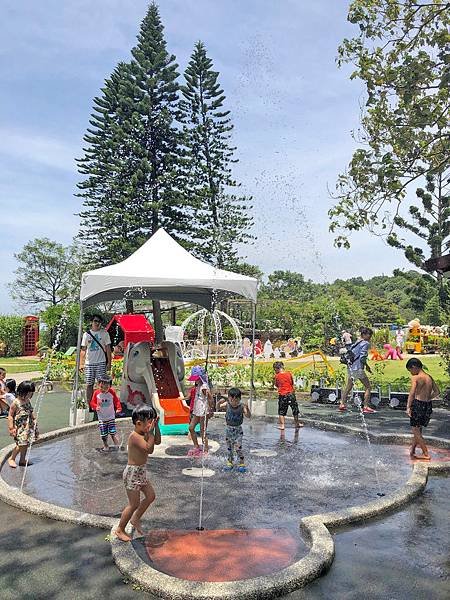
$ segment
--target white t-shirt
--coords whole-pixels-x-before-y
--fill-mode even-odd
[[[112,392],[107,392],[99,392],[97,396],[98,403],[97,413],[99,421],[106,421],[110,420],[115,419],[115,410]]]
[[[12,403],[16,397],[14,393],[8,392],[5,395],[5,400],[9,407]]]
[[[91,329],[91,333],[94,339],[86,332],[84,333],[81,346],[86,348],[86,354],[85,365],[94,365],[104,363],[106,362],[106,357],[105,353],[102,349],[102,346],[106,350],[106,346],[111,344],[109,333],[104,329],[100,329],[95,332]]]
[[[208,399],[207,392],[209,389],[208,384],[204,383],[196,389],[196,393],[194,401],[193,413],[195,416],[202,417],[206,415],[207,411]]]

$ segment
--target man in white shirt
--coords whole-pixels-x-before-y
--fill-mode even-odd
[[[84,370],[86,386],[86,402],[90,405],[95,381],[106,375],[111,366],[111,342],[109,334],[102,326],[103,321],[102,317],[98,315],[92,316],[91,328],[83,336],[81,345],[80,360],[80,370]]]

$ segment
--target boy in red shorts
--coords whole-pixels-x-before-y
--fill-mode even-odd
[[[299,422],[298,416],[299,414],[299,409],[295,394],[292,373],[284,370],[284,366],[283,362],[274,362],[273,367],[275,372],[274,383],[278,390],[278,407],[279,423],[278,427],[281,431],[285,429],[285,417],[290,406],[291,408],[296,430],[304,425]]]

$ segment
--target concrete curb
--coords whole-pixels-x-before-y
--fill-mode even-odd
[[[84,513],[42,501],[34,498],[22,492],[6,483],[1,475],[1,471],[14,448],[14,443],[0,450],[0,500],[10,505],[25,511],[39,516],[81,525],[101,528],[109,530],[115,521],[115,518]],[[98,422],[92,422],[74,427],[70,427],[57,430],[41,435],[34,443],[38,445],[48,441],[69,435],[72,435],[98,426]]]
[[[202,582],[185,580],[173,577],[156,570],[142,560],[135,551],[131,543],[123,543],[114,536],[114,526],[111,532],[112,556],[119,570],[142,589],[167,600],[228,600],[235,599],[244,600],[275,599],[283,595],[305,586],[328,569],[334,559],[334,546],[333,539],[324,525],[318,522],[312,526],[308,526],[308,533],[312,544],[309,553],[303,558],[284,569],[269,576],[234,581],[220,582]],[[314,516],[308,518],[314,521]]]

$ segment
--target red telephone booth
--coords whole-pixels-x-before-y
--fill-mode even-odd
[[[122,355],[127,345],[131,342],[135,343],[140,342],[154,342],[155,338],[155,333],[152,326],[143,314],[118,314],[113,316],[111,320],[106,327],[111,339],[111,346],[115,357]]]
[[[38,351],[39,331],[39,321],[38,317],[34,316],[27,316],[24,318],[23,339],[23,345],[22,352],[24,356],[33,356],[37,355]]]

